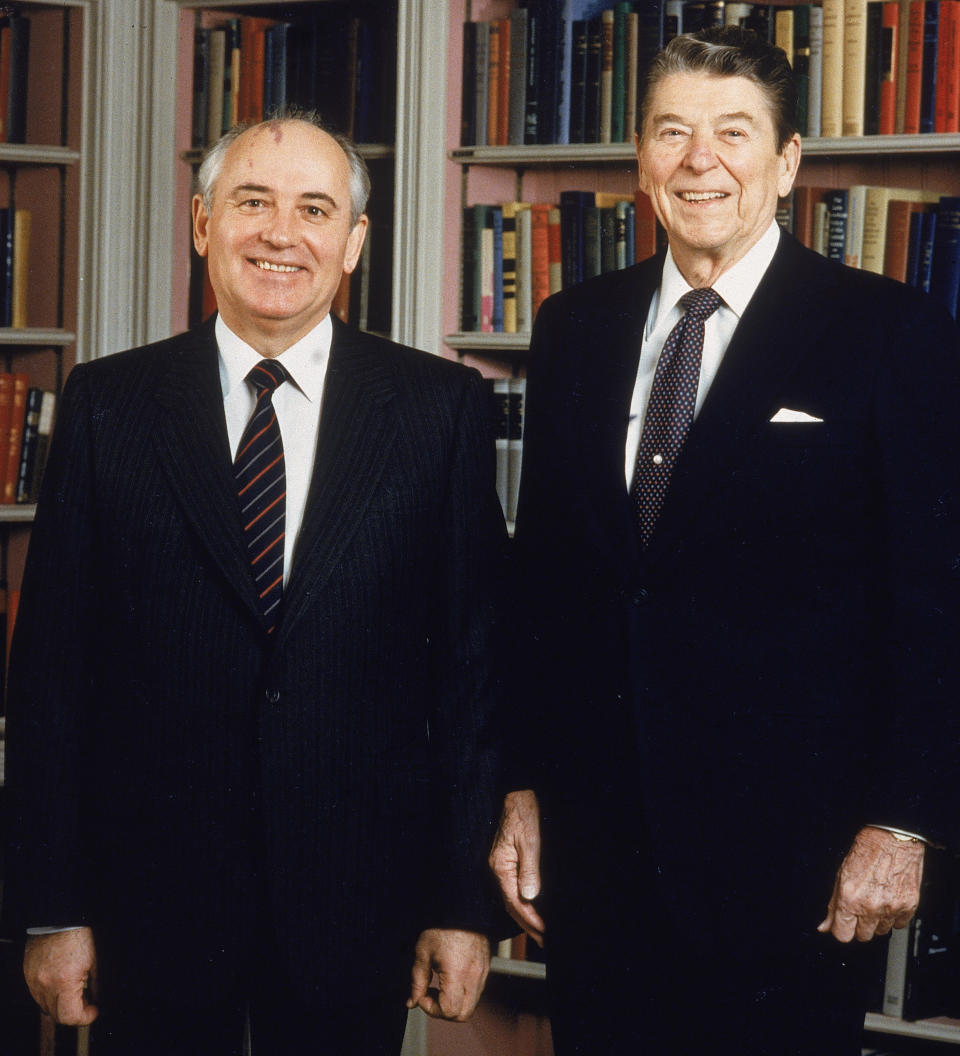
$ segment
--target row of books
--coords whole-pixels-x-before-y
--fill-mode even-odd
[[[812,136],[841,136],[882,134],[954,133],[960,131],[960,0],[824,0],[822,6],[807,4],[775,10],[774,41],[785,50],[794,67],[798,91],[800,132]]]
[[[46,462],[56,405],[56,394],[31,385],[27,373],[0,373],[0,504],[32,503],[37,501],[42,475]]]
[[[530,2],[515,9],[507,18],[463,24],[462,144],[467,145],[516,145],[541,143],[614,142],[631,141],[635,127],[638,91],[650,60],[662,44],[662,20],[658,4],[620,2],[612,6],[602,0],[566,0],[562,3]]]
[[[201,150],[236,124],[256,122],[286,107],[316,110],[328,126],[352,137],[357,142],[391,142],[394,136],[395,65],[395,23],[390,17],[357,17],[341,4],[331,3],[295,19],[279,20],[249,15],[228,18],[218,25],[198,25],[195,36],[194,61],[192,147]]]
[[[29,270],[29,250],[32,226],[32,213],[26,209],[0,208],[0,326],[22,328],[27,326],[27,294]]]
[[[798,187],[782,205],[778,220],[804,243],[829,258],[922,288],[938,299],[957,317],[960,297],[960,198],[922,190],[856,185],[846,188]]]
[[[10,12],[0,20],[0,142],[23,143],[26,137],[27,68],[29,56],[30,19],[21,13],[5,9]]]
[[[487,380],[492,402],[493,428],[496,445],[497,490],[506,520],[512,523],[516,518],[522,456],[523,427],[526,378],[499,378]]]
[[[528,332],[543,300],[552,293],[596,275],[626,267],[654,253],[663,236],[646,195],[639,192],[632,196],[573,190],[561,192],[558,204],[515,202],[466,206],[463,229],[461,327],[464,332]]]

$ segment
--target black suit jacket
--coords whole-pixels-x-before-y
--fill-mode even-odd
[[[546,302],[537,319],[526,406],[524,462],[517,530],[518,564],[528,583],[529,731],[512,785],[540,790],[547,816],[546,854],[561,850],[561,875],[546,876],[544,886],[586,901],[597,863],[578,840],[612,820],[606,841],[649,853],[680,934],[718,936],[728,923],[735,943],[788,945],[779,926],[812,929],[823,917],[837,865],[861,825],[894,825],[955,844],[960,835],[957,636],[960,629],[960,344],[954,322],[923,295],[881,278],[830,264],[786,235],[737,329],[685,446],[648,551],[640,549],[624,479],[625,438],[645,319],[662,270],[662,256],[564,292]],[[771,421],[783,407],[823,421],[786,424]]]
[[[6,912],[18,925],[91,923],[109,989],[134,999],[139,991],[206,1003],[232,985],[253,931],[267,923],[301,1002],[338,1004],[369,987],[403,992],[410,941],[423,926],[487,927],[491,921],[483,868],[494,812],[487,716],[497,691],[491,644],[503,522],[496,496],[486,399],[479,375],[440,359],[335,325],[312,485],[277,632],[269,639],[258,614],[235,496],[211,321],[196,332],[77,367],[68,378],[30,546],[13,653],[9,705],[9,776],[14,798]]]

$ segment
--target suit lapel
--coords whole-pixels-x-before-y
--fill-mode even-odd
[[[399,426],[391,405],[395,391],[382,346],[377,341],[334,320],[334,334],[324,391],[320,427],[312,481],[283,606],[283,616],[278,632],[278,644],[288,634],[306,605],[326,583],[344,549],[362,521],[383,474]]]
[[[779,394],[801,362],[805,350],[818,340],[814,328],[825,324],[817,309],[824,280],[822,261],[784,234],[780,246],[738,325],[701,410],[690,431],[650,547],[654,552],[694,521],[711,493],[724,484],[724,468],[737,463],[739,444],[777,411]]]
[[[260,615],[240,521],[225,422],[213,318],[201,328],[186,335],[164,365],[154,396],[165,410],[158,418],[155,442],[159,457],[185,516],[218,567],[253,613]]]

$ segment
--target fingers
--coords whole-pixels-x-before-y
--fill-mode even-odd
[[[94,1001],[96,977],[96,956],[92,933],[88,928],[78,928],[61,932],[30,937],[26,943],[23,968],[25,981],[32,996],[41,1009],[57,1023],[73,1026],[87,1026],[97,1018],[98,1009]]]
[[[514,921],[539,944],[543,945],[544,921],[532,903],[541,892],[540,856],[541,846],[538,803],[533,791],[512,792],[505,798],[500,826],[489,857],[489,864],[498,881],[505,907]]]
[[[923,845],[919,843],[901,843],[894,840],[885,831],[868,828],[859,833],[838,874],[825,920],[817,928],[821,933],[832,934],[839,942],[868,942],[876,936],[886,936],[893,928],[907,926],[918,906],[923,866]]]
[[[411,972],[411,983],[410,994],[406,1003],[408,1009],[412,1009],[418,1006],[425,1007],[424,1003],[428,998],[428,991],[431,975],[431,955],[424,947],[422,943],[417,943],[414,960]]]

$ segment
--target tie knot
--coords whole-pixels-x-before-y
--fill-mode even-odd
[[[705,321],[720,305],[723,299],[711,288],[703,288],[690,291],[681,297],[679,302],[685,309],[688,314]]]
[[[275,360],[269,359],[264,359],[253,367],[245,378],[256,388],[259,394],[265,390],[272,394],[289,376],[283,366]]]

